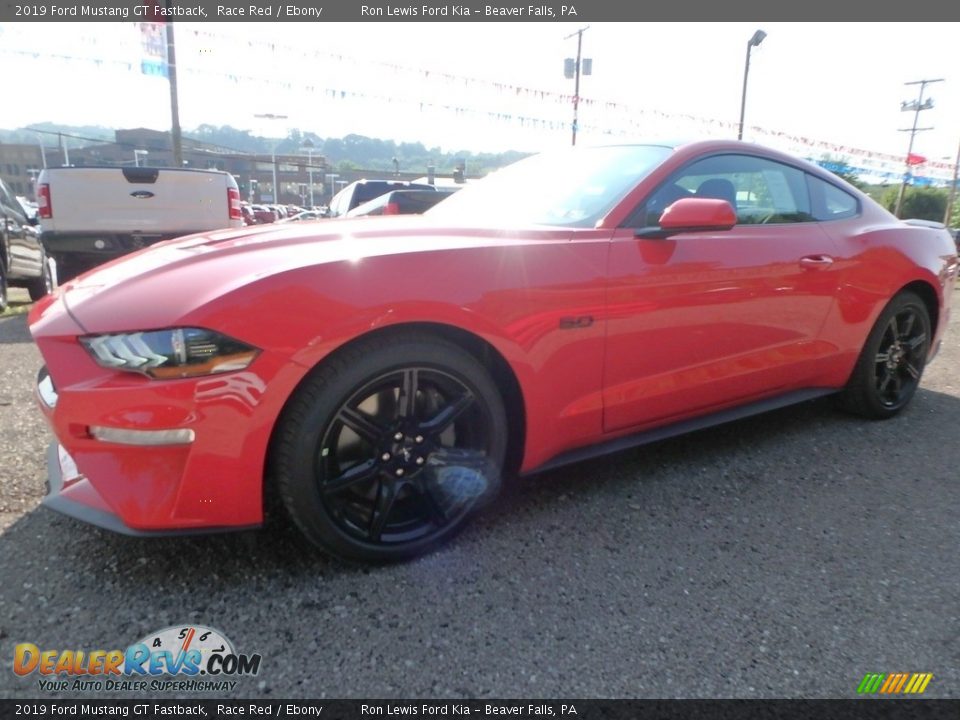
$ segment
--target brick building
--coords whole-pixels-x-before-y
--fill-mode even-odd
[[[14,193],[19,196],[25,196],[32,200],[36,199],[34,184],[36,175],[43,166],[43,158],[39,144],[28,144],[0,143],[0,176]]]
[[[143,128],[116,130],[114,142],[93,144],[78,148],[48,147],[41,154],[40,145],[0,144],[0,175],[13,187],[15,192],[33,197],[31,174],[43,167],[43,153],[48,167],[55,167],[67,164],[75,166],[120,166],[147,165],[155,167],[173,167],[172,141],[170,133]],[[237,179],[244,200],[273,202],[273,156],[250,154],[184,138],[181,143],[184,167],[225,170]],[[323,155],[305,152],[297,155],[284,154],[276,156],[277,182],[280,188],[279,203],[306,204],[310,199],[309,185],[312,171],[314,198],[318,204],[330,195],[323,183],[328,170]],[[18,182],[23,191],[16,190]]]

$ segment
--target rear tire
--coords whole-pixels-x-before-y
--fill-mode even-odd
[[[868,337],[847,387],[840,397],[842,405],[850,412],[873,419],[888,419],[899,413],[911,400],[919,385],[931,343],[931,323],[926,305],[918,295],[905,290],[893,298],[881,314]]]
[[[506,413],[499,391],[482,364],[460,347],[425,333],[363,340],[324,362],[301,384],[283,412],[272,441],[269,473],[293,522],[312,543],[341,558],[371,562],[394,561],[420,555],[452,537],[499,491],[507,441]]]

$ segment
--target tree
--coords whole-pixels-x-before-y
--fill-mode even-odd
[[[919,219],[942,222],[944,218],[947,202],[947,193],[944,189],[928,187],[907,187],[901,209],[902,218]],[[893,213],[900,187],[893,186],[885,192],[882,204]]]
[[[856,188],[863,191],[867,184],[861,181],[854,168],[848,164],[845,158],[834,158],[828,154],[824,154],[817,163],[823,168],[828,170]]]

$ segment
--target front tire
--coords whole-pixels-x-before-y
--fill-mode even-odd
[[[308,539],[330,553],[351,560],[382,562],[414,557],[449,539],[499,491],[507,441],[506,415],[501,395],[482,363],[458,346],[425,333],[364,340],[328,359],[302,383],[281,416],[272,445],[269,473],[291,518]]]
[[[879,317],[866,342],[849,383],[841,396],[842,405],[851,412],[874,419],[886,419],[895,416],[910,402],[919,385],[931,343],[931,322],[926,305],[918,295],[905,290],[893,298]]]

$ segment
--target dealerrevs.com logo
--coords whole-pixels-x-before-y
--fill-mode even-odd
[[[258,675],[262,655],[237,653],[229,639],[222,633],[209,627],[192,625],[169,627],[151,634],[122,650],[106,650],[42,649],[32,643],[19,643],[14,648],[13,670],[18,676],[27,677],[36,676],[40,691],[207,691],[224,692],[233,690],[238,683],[236,677]]]

